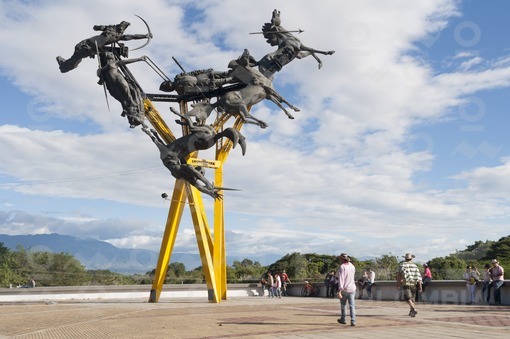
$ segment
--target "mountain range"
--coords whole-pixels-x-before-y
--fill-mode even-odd
[[[127,274],[142,273],[148,272],[155,268],[158,260],[159,253],[155,251],[144,249],[131,249],[119,248],[109,243],[90,238],[81,238],[53,233],[54,234],[16,235],[12,235],[0,234],[0,242],[6,247],[14,251],[20,245],[28,251],[43,251],[55,253],[67,253],[72,255],[83,265],[89,270],[106,269],[115,272]],[[172,252],[171,262],[179,262],[184,264],[187,270],[193,269],[202,265],[199,254],[180,253]]]

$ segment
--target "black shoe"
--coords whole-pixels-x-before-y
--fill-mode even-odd
[[[355,322],[351,322],[351,326],[355,326]]]
[[[337,319],[337,322],[340,324],[346,324],[346,321],[341,319]]]
[[[411,317],[415,317],[416,316],[418,312],[414,309],[412,309],[409,314]]]

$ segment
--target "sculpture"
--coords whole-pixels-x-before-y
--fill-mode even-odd
[[[131,23],[123,21],[119,24],[115,25],[96,25],[92,27],[96,31],[101,31],[101,34],[92,37],[81,41],[81,42],[76,45],[73,55],[67,60],[60,56],[56,58],[61,72],[64,73],[68,72],[77,67],[83,58],[89,57],[93,58],[97,53],[98,50],[102,51],[104,47],[122,41],[126,41],[136,39],[151,39],[152,35],[150,31],[146,34],[141,34],[127,35],[123,33]],[[123,54],[127,54],[127,50],[122,50]]]
[[[335,50],[325,51],[317,50],[303,45],[299,39],[293,35],[291,31],[287,30],[280,25],[281,23],[280,12],[275,9],[272,14],[272,18],[270,23],[265,23],[262,28],[263,35],[271,46],[278,46],[278,48],[275,52],[267,54],[258,63],[260,72],[269,78],[272,78],[274,74],[282,69],[287,64],[295,58],[300,59],[310,55],[317,59],[319,70],[322,66],[322,62],[315,53],[327,55],[331,55],[335,53]]]
[[[111,95],[120,102],[123,109],[122,116],[127,116],[131,128],[143,124],[144,118],[144,112],[143,97],[141,91],[135,82],[122,72],[122,67],[130,63],[141,61],[145,61],[145,57],[130,59],[126,59],[122,60],[117,58],[114,53],[107,51],[99,53],[100,59],[100,68],[96,71],[99,78],[98,84],[105,85]]]
[[[226,137],[232,141],[234,149],[240,143],[243,156],[246,152],[246,144],[244,136],[237,130],[230,127],[221,132],[216,133],[213,127],[209,125],[198,125],[192,123],[189,116],[183,115],[171,108],[173,113],[184,119],[176,122],[183,124],[189,127],[190,133],[181,137],[166,145],[153,129],[151,133],[147,133],[158,148],[160,152],[160,157],[163,163],[170,171],[173,176],[177,179],[181,179],[186,181],[195,187],[200,191],[216,199],[221,199],[221,195],[218,191],[224,188],[215,187],[205,176],[202,168],[187,164],[187,159],[190,154],[199,150],[205,150],[215,145],[220,138]]]
[[[271,46],[277,46],[277,50],[268,54],[258,61],[247,50],[238,58],[229,62],[227,71],[201,70],[186,72],[172,56],[182,71],[171,80],[146,56],[127,60],[128,48],[119,41],[146,38],[145,47],[152,37],[149,26],[140,18],[147,26],[148,34],[124,35],[129,23],[124,21],[117,25],[103,26],[94,26],[94,30],[102,33],[78,43],[72,56],[68,59],[57,57],[60,71],[64,73],[76,68],[83,58],[98,56],[99,64],[97,72],[106,95],[110,93],[122,105],[122,115],[126,116],[132,128],[139,125],[157,147],[163,164],[177,180],[174,187],[158,262],[154,275],[149,302],[157,302],[163,286],[184,206],[187,203],[191,212],[208,290],[208,299],[217,302],[226,298],[226,252],[224,224],[224,208],[221,191],[230,189],[222,187],[223,183],[223,165],[231,149],[241,144],[242,155],[246,154],[246,139],[239,131],[245,123],[252,123],[264,128],[268,125],[250,114],[251,107],[266,99],[275,103],[290,119],[294,118],[284,105],[296,112],[300,110],[288,102],[274,89],[272,83],[274,75],[293,59],[313,55],[321,68],[322,62],[315,54],[331,55],[335,51],[321,51],[306,47],[290,32],[281,27],[280,11],[274,10],[270,23],[263,25],[262,33]],[[128,64],[142,60],[164,79],[159,88],[164,92],[174,92],[178,94],[153,94],[144,92],[128,68]],[[159,114],[151,101],[179,102],[180,111],[169,109],[180,118],[177,122],[182,126],[182,137],[176,137]],[[209,227],[203,202],[199,192],[206,194],[214,199],[214,233]],[[209,149],[216,145],[214,160],[198,159],[198,152]],[[215,168],[214,182],[208,181],[203,166]],[[213,124],[206,124],[214,110],[218,111]],[[235,117],[232,127],[224,127],[231,117]],[[143,120],[148,120],[154,129],[150,130]],[[189,103],[193,109],[188,111]],[[165,192],[162,197],[169,197]]]
[[[221,198],[218,187],[205,178],[203,169],[186,163],[187,158],[196,151],[209,149],[224,137],[232,141],[234,148],[239,142],[244,156],[246,148],[246,140],[238,130],[230,127],[223,129],[223,125],[230,116],[239,117],[243,123],[255,124],[262,128],[267,128],[266,123],[250,114],[251,107],[266,99],[276,104],[291,119],[295,118],[284,105],[298,113],[299,109],[283,98],[274,88],[272,83],[274,74],[295,58],[299,59],[311,55],[317,60],[321,69],[322,63],[316,54],[332,55],[335,51],[322,51],[307,47],[289,31],[281,26],[280,12],[274,9],[270,23],[265,23],[262,28],[262,33],[271,46],[277,46],[276,51],[269,53],[258,61],[245,49],[241,56],[229,63],[227,71],[216,71],[209,69],[186,72],[175,59],[182,72],[174,77],[173,82],[146,56],[127,60],[128,48],[119,42],[137,39],[147,39],[146,45],[153,36],[145,20],[139,17],[147,26],[148,34],[123,34],[131,23],[124,21],[116,25],[97,25],[92,28],[101,33],[78,43],[72,56],[66,60],[58,55],[57,59],[61,73],[68,72],[77,67],[83,58],[98,56],[99,66],[97,73],[99,80],[107,92],[122,105],[122,116],[127,116],[131,129],[142,124],[142,131],[148,134],[159,150],[162,161],[175,178],[184,180],[202,192],[216,199]],[[175,91],[178,95],[165,97],[161,95],[162,101],[174,101],[191,104],[192,110],[180,113],[171,108],[172,112],[181,117],[180,123],[184,125],[182,138],[166,137],[166,144],[154,130],[150,131],[143,121],[148,114],[146,102],[148,96],[142,89],[127,67],[128,64],[145,60],[164,80],[159,89],[165,92]],[[205,123],[215,109],[218,113],[218,117],[228,117],[216,121],[214,127]],[[195,123],[191,123],[191,117],[195,117]],[[217,97],[215,103],[209,99]]]
[[[258,125],[262,128],[266,128],[267,124],[261,120],[256,118],[249,113],[249,108],[265,99],[270,100],[283,110],[290,119],[295,119],[286,109],[282,104],[285,103],[292,109],[298,113],[299,109],[288,102],[274,90],[271,80],[265,76],[254,67],[254,59],[246,48],[242,55],[237,59],[230,62],[228,66],[231,70],[225,73],[232,83],[242,84],[241,89],[229,91],[222,95],[218,99],[214,104],[204,101],[192,104],[193,109],[187,113],[187,115],[196,117],[198,123],[203,124],[205,120],[215,108],[219,111],[241,117],[244,122]],[[195,86],[194,82],[189,86]],[[188,91],[185,87],[182,91]]]

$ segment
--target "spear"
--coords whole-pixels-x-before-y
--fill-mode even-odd
[[[302,30],[300,29],[296,30],[286,31],[276,31],[258,32],[252,32],[248,34],[268,34],[285,33],[297,33],[299,34],[305,31]]]

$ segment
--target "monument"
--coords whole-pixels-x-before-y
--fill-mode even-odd
[[[247,148],[246,138],[240,133],[243,124],[254,124],[262,128],[268,128],[267,123],[250,114],[251,107],[266,99],[276,104],[291,119],[295,118],[288,110],[300,110],[283,98],[273,87],[273,81],[276,73],[293,60],[311,56],[317,60],[319,68],[323,65],[317,54],[332,55],[335,51],[322,51],[307,47],[292,33],[302,33],[302,30],[290,31],[281,26],[280,12],[274,9],[270,22],[264,24],[261,32],[249,33],[263,35],[269,45],[277,48],[257,61],[245,48],[239,57],[227,63],[225,72],[209,69],[186,72],[174,57],[175,61],[182,71],[171,81],[148,56],[128,59],[129,48],[122,41],[146,39],[145,44],[131,51],[145,47],[153,37],[147,22],[139,17],[146,25],[148,32],[144,34],[124,34],[131,23],[124,21],[116,25],[97,25],[92,28],[101,33],[79,42],[75,47],[74,53],[68,59],[58,56],[57,61],[61,72],[66,73],[76,68],[84,58],[98,58],[98,84],[103,86],[107,102],[109,94],[121,104],[122,109],[121,116],[126,117],[131,128],[139,127],[146,134],[159,150],[161,161],[175,179],[168,216],[152,287],[149,297],[149,302],[157,302],[160,296],[184,208],[188,203],[193,222],[208,291],[208,300],[217,303],[227,298],[226,273],[226,255],[224,219],[223,192],[232,189],[223,187],[223,167],[231,149],[239,145],[244,156]],[[159,88],[161,93],[148,93],[143,90],[127,66],[135,62],[144,62],[164,79]],[[181,126],[181,136],[176,138],[153,104],[157,102],[178,103],[179,109],[168,107],[177,118],[176,122]],[[213,198],[214,209],[212,233],[204,207],[201,192]],[[215,147],[215,160],[198,159],[199,152]],[[214,180],[210,180],[206,174],[208,169],[214,169]],[[216,118],[212,123],[208,123],[214,110]]]

